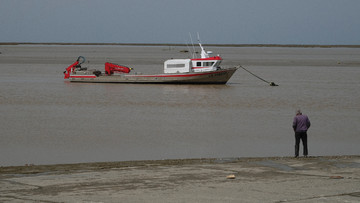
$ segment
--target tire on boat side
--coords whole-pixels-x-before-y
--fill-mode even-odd
[[[98,77],[101,75],[101,71],[97,70],[92,73]]]

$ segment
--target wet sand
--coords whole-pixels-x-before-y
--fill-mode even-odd
[[[0,202],[7,202],[205,202],[341,202],[360,202],[360,156],[324,156],[322,157],[294,158],[286,157],[258,158],[199,159],[191,159],[144,161],[116,162],[51,165],[11,167],[0,167]]]

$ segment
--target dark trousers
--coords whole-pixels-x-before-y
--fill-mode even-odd
[[[303,146],[303,155],[306,156],[308,155],[307,138],[307,132],[295,132],[295,156],[298,157],[299,155],[299,151],[300,139],[301,139]]]

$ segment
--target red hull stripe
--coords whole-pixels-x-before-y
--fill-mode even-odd
[[[216,57],[202,58],[190,59],[196,61],[199,60],[222,60],[222,58],[218,56],[214,56]]]
[[[126,75],[126,77],[190,77],[206,75],[214,74],[218,73],[227,72],[227,70],[223,70],[225,71],[211,72],[204,73],[188,74],[182,74],[166,75]]]
[[[192,67],[192,69],[200,69],[207,68],[211,68],[211,66],[209,67]]]
[[[71,75],[70,78],[96,78],[96,76],[94,75]]]

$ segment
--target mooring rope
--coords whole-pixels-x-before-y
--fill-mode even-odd
[[[279,86],[273,82],[270,82],[256,75],[240,65],[239,67],[240,67],[252,75],[261,80],[264,82],[265,82],[271,86]]]

